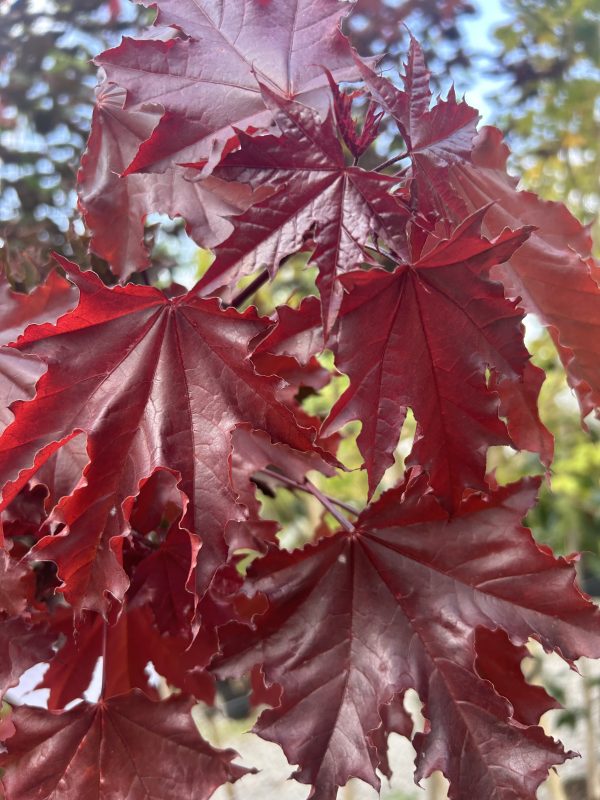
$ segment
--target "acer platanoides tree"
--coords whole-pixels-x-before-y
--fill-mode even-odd
[[[280,745],[313,799],[332,800],[352,776],[379,788],[378,772],[388,774],[387,737],[392,730],[413,738],[417,781],[441,769],[456,800],[532,799],[549,769],[571,756],[539,726],[540,716],[557,702],[524,679],[520,667],[530,638],[572,663],[581,656],[600,657],[600,612],[576,586],[574,558],[557,558],[522,526],[541,479],[502,486],[485,470],[488,449],[498,445],[532,451],[549,471],[554,441],[538,417],[537,400],[544,374],[532,364],[523,340],[523,314],[534,313],[550,331],[585,416],[600,403],[600,287],[588,235],[564,207],[519,190],[506,171],[507,149],[498,130],[477,127],[478,113],[453,92],[433,99],[420,46],[412,39],[401,79],[396,84],[355,51],[340,26],[352,3],[319,0],[158,0],[154,29],[98,56],[102,79],[79,178],[80,204],[94,253],[107,261],[118,283],[112,287],[64,258],[29,296],[1,284],[0,380],[6,400],[0,416],[1,555],[0,688],[4,696],[31,666],[47,661],[48,710],[18,705],[3,715],[1,765],[6,800],[202,799],[249,771],[200,738],[190,713],[195,700],[214,702],[215,680],[254,674],[260,698],[271,698],[255,730]],[[154,211],[181,217],[197,245],[215,250],[215,262],[191,291],[140,284],[150,260],[143,235],[145,217]],[[275,523],[262,518],[256,487],[277,484],[316,496],[337,528],[320,527],[304,549],[282,550]],[[345,468],[336,451],[349,421],[362,423],[357,443],[368,475],[369,504],[359,512],[322,492],[307,474],[334,475]],[[254,307],[238,310],[298,252],[318,268],[317,295],[262,317]],[[317,359],[327,349],[349,382],[325,420],[310,415],[301,406],[302,388],[317,392],[331,377]],[[381,494],[409,409],[417,422],[403,480]],[[383,124],[393,127],[403,147],[373,169],[374,144]],[[402,698],[416,690],[428,725],[415,735]],[[146,668],[149,662],[179,693],[161,701]],[[99,701],[81,701],[101,656],[103,677]]]

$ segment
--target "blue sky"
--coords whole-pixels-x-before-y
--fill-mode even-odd
[[[492,34],[493,29],[511,17],[504,9],[504,5],[501,0],[476,0],[477,14],[472,16],[466,16],[461,19],[461,29],[470,45],[470,50],[486,55],[492,55],[497,49]],[[483,70],[474,69],[468,85],[462,87],[457,79],[457,89],[465,93],[467,101],[472,105],[480,110],[482,117],[482,124],[491,124],[493,110],[490,102],[486,100],[486,96],[501,88],[501,79],[486,75]]]

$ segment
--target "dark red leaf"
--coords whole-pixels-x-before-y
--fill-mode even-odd
[[[152,610],[157,627],[160,632],[176,635],[189,629],[194,609],[194,595],[186,588],[194,569],[199,548],[199,541],[175,523],[169,531],[165,539],[156,550],[141,561],[134,572],[129,593],[130,601],[133,605],[149,605]]]
[[[11,557],[6,549],[2,548],[0,552],[0,612],[10,617],[23,615],[34,599],[35,585],[35,578],[30,566]]]
[[[162,175],[120,176],[142,141],[152,130],[158,119],[157,115],[147,110],[122,110],[126,92],[111,84],[103,84],[99,89],[91,133],[78,176],[80,204],[87,225],[92,232],[91,250],[108,262],[113,270],[124,282],[132,272],[145,269],[151,263],[144,242],[144,220],[152,212],[165,213],[172,217],[181,216],[185,219],[187,232],[200,246],[211,247],[227,238],[232,228],[225,216],[242,212],[253,198],[247,188],[226,183],[215,178],[200,180],[197,173],[180,170],[168,170]]]
[[[41,662],[46,662],[52,657],[53,653],[52,645],[57,636],[47,629],[44,624],[31,624],[19,616],[7,619],[0,620],[0,700],[7,690],[17,685],[25,672],[30,668]]]
[[[152,682],[147,668],[151,661],[157,672],[165,678],[170,685],[211,703],[214,695],[213,679],[203,669],[217,650],[215,635],[202,633],[192,644],[190,624],[180,635],[161,635],[154,623],[154,617],[149,607],[133,607],[128,605],[116,622],[105,630],[105,621],[98,614],[85,614],[74,629],[71,615],[59,613],[53,623],[53,629],[65,637],[64,643],[52,660],[38,688],[50,688],[48,707],[53,710],[64,708],[69,703],[84,696],[84,692],[91,686],[93,673],[99,658],[104,655],[104,638],[106,634],[106,662],[103,666],[104,697],[109,698],[138,688],[152,699],[160,697]]]
[[[498,129],[486,127],[476,136],[477,111],[463,102],[457,102],[453,90],[446,100],[438,100],[431,110],[426,110],[424,86],[428,76],[419,46],[412,42],[408,68],[410,76],[403,93],[361,63],[361,72],[377,100],[396,120],[408,146],[420,209],[459,222],[468,214],[492,203],[486,216],[484,231],[487,236],[496,236],[506,227],[516,227],[525,220],[536,228],[526,244],[496,271],[510,297],[520,298],[525,310],[536,314],[549,329],[568,372],[571,384],[577,392],[583,415],[600,405],[600,270],[591,253],[591,239],[583,227],[562,204],[540,200],[533,192],[517,191],[517,180],[506,173],[506,162],[509,152]]]
[[[249,342],[267,325],[251,308],[243,314],[219,308],[219,302],[190,295],[169,299],[154,288],[134,286],[109,290],[91,273],[82,273],[64,261],[80,291],[80,306],[57,325],[31,328],[18,345],[23,352],[34,353],[51,362],[33,401],[18,405],[16,419],[0,440],[0,473],[5,486],[4,503],[8,503],[31,476],[54,452],[80,432],[87,433],[90,463],[84,472],[85,482],[59,503],[51,518],[66,525],[63,531],[40,540],[34,551],[38,559],[56,561],[66,597],[77,608],[107,612],[109,594],[121,601],[129,583],[121,565],[122,538],[129,532],[128,516],[141,482],[157,468],[166,468],[181,476],[180,489],[190,501],[182,524],[203,541],[196,574],[198,592],[205,592],[215,571],[228,558],[224,535],[228,521],[245,519],[243,507],[238,504],[229,477],[230,432],[241,421],[268,432],[272,438],[296,449],[329,457],[314,444],[315,430],[299,426],[289,409],[277,401],[278,380],[258,375],[246,357]]]
[[[223,151],[235,136],[234,129],[256,130],[269,125],[271,116],[263,103],[258,83],[268,84],[283,98],[295,98],[320,112],[327,112],[330,96],[324,64],[338,81],[358,78],[358,72],[350,42],[339,30],[341,19],[351,9],[351,3],[334,0],[273,0],[266,3],[249,0],[159,0],[156,25],[173,25],[192,38],[163,41],[138,41],[126,38],[120,46],[101,55],[95,61],[106,70],[109,80],[127,89],[127,107],[159,103],[166,113],[128,170],[163,170],[175,163],[218,162]]]
[[[600,269],[592,254],[592,244],[588,233],[563,204],[542,200],[533,193],[516,190],[515,180],[506,174],[507,148],[496,129],[485,127],[476,141],[470,162],[453,165],[449,175],[452,186],[464,201],[468,210],[494,200],[483,225],[487,235],[494,235],[504,226],[525,219],[536,228],[523,248],[495,272],[503,282],[510,297],[521,297],[520,302],[527,311],[536,314],[549,329],[567,373],[570,382],[577,393],[583,416],[600,406]]]
[[[267,681],[281,684],[283,693],[280,707],[264,712],[256,727],[261,736],[281,744],[290,762],[301,765],[296,777],[313,785],[313,796],[328,800],[353,775],[378,786],[375,770],[378,760],[371,736],[381,723],[379,708],[410,687],[419,692],[431,730],[415,737],[418,780],[439,768],[451,780],[450,797],[531,798],[550,766],[570,756],[538,727],[528,727],[513,717],[513,709],[475,669],[477,630],[505,629],[517,645],[532,637],[571,660],[585,652],[595,658],[600,652],[600,612],[574,587],[575,573],[572,561],[554,558],[518,523],[535,499],[536,483],[527,482],[500,489],[490,497],[473,494],[450,520],[426,489],[422,476],[387,494],[360,517],[356,534],[338,534],[294,553],[273,551],[250,567],[247,592],[264,594],[271,605],[264,615],[255,617],[253,629],[235,624],[222,629],[222,656],[214,663],[217,676],[239,675],[261,662]]]
[[[333,348],[338,368],[350,377],[350,386],[335,405],[324,427],[324,433],[335,431],[352,419],[360,419],[363,426],[357,442],[365,460],[371,494],[392,461],[407,408],[412,408],[419,426],[408,464],[418,464],[428,471],[432,486],[448,507],[461,500],[465,488],[485,489],[486,450],[492,445],[526,442],[539,452],[547,465],[552,457],[552,439],[537,417],[537,393],[543,374],[529,363],[522,339],[522,315],[514,304],[505,300],[500,284],[488,280],[490,267],[509,258],[527,237],[527,231],[505,231],[491,242],[480,235],[481,215],[475,215],[464,222],[446,241],[430,235],[422,251],[413,252],[413,261],[391,273],[380,270],[352,273],[341,280],[348,293],[343,300]],[[508,416],[510,436],[499,417],[500,412]],[[494,375],[494,385],[488,385],[486,369]]]
[[[28,294],[13,291],[0,271],[0,345],[4,345],[17,340],[29,325],[47,323],[52,324],[76,305],[77,299],[77,292],[74,286],[59,275],[56,271],[52,271],[45,281]]]
[[[152,702],[138,691],[92,705],[84,703],[67,712],[59,713],[22,706],[12,714],[17,733],[7,741],[7,753],[0,755],[0,764],[5,771],[2,781],[7,800],[76,800],[111,800],[116,797],[131,800],[146,800],[150,797],[172,800],[193,796],[196,800],[207,800],[222,783],[236,780],[248,771],[231,763],[236,754],[231,750],[217,751],[200,737],[191,715],[193,700],[180,695],[159,703]]]
[[[13,418],[10,407],[14,401],[33,397],[36,382],[44,371],[44,367],[38,361],[24,358],[21,354],[4,346],[18,338],[30,324],[53,323],[77,303],[77,292],[71,284],[53,271],[49,275],[46,281],[28,294],[14,292],[0,271],[0,393],[3,398],[3,404],[0,408],[0,432],[12,422]]]
[[[507,698],[511,703],[514,718],[525,725],[537,725],[542,715],[548,710],[561,708],[560,704],[546,692],[542,686],[532,686],[526,682],[521,667],[522,662],[529,654],[525,646],[516,647],[512,644],[508,635],[502,630],[492,631],[482,628],[476,631],[475,644],[477,655],[475,664],[478,674],[492,683],[497,693]]]
[[[285,102],[263,86],[264,99],[272,109],[282,135],[253,137],[240,134],[241,149],[227,157],[213,175],[248,184],[255,190],[260,186],[269,185],[275,190],[267,199],[255,205],[233,221],[235,229],[231,237],[217,248],[217,259],[197,288],[206,294],[224,286],[233,287],[239,278],[265,265],[273,276],[283,259],[303,248],[305,238],[316,225],[313,237],[316,244],[312,259],[319,267],[318,282],[326,326],[332,326],[339,309],[341,291],[335,282],[335,277],[369,259],[363,248],[378,237],[403,257],[406,253],[404,228],[409,215],[399,196],[392,196],[391,191],[399,182],[394,178],[347,165],[331,113],[322,123],[315,112],[295,102]]]
[[[392,776],[392,769],[388,756],[388,738],[391,733],[396,733],[409,739],[412,737],[413,723],[411,716],[404,708],[404,695],[401,693],[393,697],[391,701],[380,708],[380,714],[382,721],[380,727],[370,733],[370,738],[377,751],[378,768],[389,780]]]
[[[35,386],[44,371],[44,366],[38,361],[26,358],[16,351],[6,347],[0,347],[0,389],[3,399],[3,403],[0,407],[0,433],[14,421],[14,415],[10,409],[13,403],[18,400],[30,399],[35,394]]]

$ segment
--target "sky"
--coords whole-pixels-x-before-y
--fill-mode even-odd
[[[466,15],[461,19],[461,29],[470,45],[469,50],[480,53],[484,56],[494,54],[497,48],[492,35],[493,29],[509,19],[510,15],[504,10],[502,0],[475,0],[474,4],[478,9],[477,14],[472,16]],[[474,69],[470,77],[470,83],[466,86],[460,86],[457,80],[457,89],[465,94],[469,104],[479,109],[482,115],[482,124],[492,124],[493,105],[485,98],[492,93],[498,92],[502,85],[499,78],[486,75],[483,69]]]

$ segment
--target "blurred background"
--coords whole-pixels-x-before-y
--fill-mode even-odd
[[[424,46],[437,90],[446,92],[453,81],[458,92],[481,111],[483,124],[497,124],[505,133],[512,150],[510,170],[521,177],[521,185],[547,199],[560,200],[600,238],[600,0],[359,0],[345,27],[362,55],[385,53],[382,66],[390,78],[398,69],[406,48],[407,26]],[[28,289],[49,267],[49,253],[56,249],[110,277],[105,265],[87,254],[86,231],[77,211],[76,178],[90,123],[97,74],[90,58],[151,22],[153,13],[125,0],[0,0],[0,261],[17,289]],[[550,482],[544,483],[539,504],[528,520],[537,538],[561,553],[584,551],[579,567],[584,590],[600,597],[600,425],[588,418],[586,432],[550,340],[534,320],[527,321],[527,342],[535,362],[548,373],[541,397],[541,417],[556,437],[556,454]],[[533,649],[525,668],[529,680],[543,683],[570,711],[548,713],[545,726],[583,756],[554,774],[540,791],[540,798],[559,800],[600,800],[600,672],[592,664],[580,664],[581,678],[559,661]],[[232,745],[265,773],[218,791],[214,800],[253,798],[306,798],[307,788],[284,780],[290,771],[281,753],[252,735],[241,737],[251,724],[246,685],[221,687],[221,713],[198,709],[198,722],[207,738]],[[186,236],[181,221],[155,216],[146,221],[147,242],[152,249],[151,281],[161,286],[175,280],[191,286],[209,265],[211,254],[196,247]],[[281,489],[262,496],[264,515],[281,521],[283,545],[294,548],[313,538],[315,529],[328,522],[310,498]],[[393,781],[382,786],[385,800],[445,799],[444,781],[435,775],[423,791],[412,784],[412,747],[392,736]],[[300,259],[289,260],[274,284],[260,291],[256,301],[264,313],[291,299],[294,304],[314,290],[314,271]],[[494,448],[489,460],[501,483],[543,471],[534,456]],[[331,494],[359,506],[367,495],[364,474],[358,471],[321,483]],[[346,384],[341,375],[319,392],[303,399],[309,412],[324,416]],[[400,476],[414,427],[407,425],[395,461],[385,480],[389,486]],[[342,800],[373,800],[375,793],[357,781],[340,790]],[[342,458],[350,467],[361,464],[354,443],[358,428],[343,445]],[[384,133],[377,147],[393,147],[392,133]],[[415,725],[420,725],[418,701],[413,698]]]

